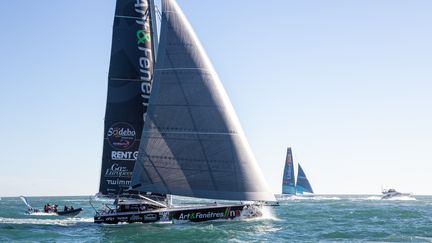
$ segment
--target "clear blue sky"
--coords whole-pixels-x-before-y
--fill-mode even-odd
[[[178,0],[207,51],[229,95],[266,178],[275,193],[279,193],[287,145],[293,147],[294,159],[301,162],[317,193],[379,193],[381,186],[389,186],[418,194],[432,194],[432,14],[432,1],[377,0],[319,0],[297,1],[275,0],[222,0],[214,1]],[[104,118],[114,5],[115,0],[92,0],[56,1],[0,1],[0,92],[1,137],[0,142],[0,196],[29,195],[89,195],[97,192],[100,172]]]

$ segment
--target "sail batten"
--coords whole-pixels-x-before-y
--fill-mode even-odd
[[[271,201],[275,200],[273,195],[270,191],[247,142],[237,117],[226,93],[203,48],[181,10],[173,0],[163,0],[162,5],[162,21],[160,43],[155,72],[155,79],[141,142],[138,159],[133,173],[132,186],[136,186],[138,190],[194,197],[233,200],[262,200]]]

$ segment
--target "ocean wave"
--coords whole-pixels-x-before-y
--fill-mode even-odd
[[[289,201],[306,200],[313,200],[317,201],[326,200],[342,200],[342,198],[334,196],[302,196],[294,195],[292,196],[282,196],[277,198],[277,200],[281,202],[285,201]]]
[[[89,201],[88,197],[87,199],[70,199],[62,200],[62,202],[88,202]]]

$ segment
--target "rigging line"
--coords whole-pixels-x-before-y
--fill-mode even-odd
[[[143,17],[139,17],[127,16],[120,15],[116,15],[113,17],[120,18],[132,19],[139,20],[143,20]]]
[[[159,21],[163,20],[162,19],[162,13],[158,7],[159,6],[155,6],[155,11],[158,17],[159,17]]]
[[[167,184],[157,169],[158,168],[153,161],[148,155],[145,150],[147,149],[145,147],[144,150],[144,158],[147,158],[151,165],[155,171],[160,180],[163,184],[167,191],[166,195],[171,193],[169,188]],[[141,166],[143,171],[150,182],[150,184],[155,185],[154,181],[147,170],[146,171],[145,159],[143,161],[145,162],[139,164],[138,166]],[[140,183],[142,186],[143,182],[140,178]],[[165,193],[157,192],[163,194]],[[146,145],[147,147],[147,144]]]

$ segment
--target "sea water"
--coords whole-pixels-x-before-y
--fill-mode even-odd
[[[394,200],[380,200],[380,196],[347,196],[335,195],[333,196],[293,197],[284,199],[279,207],[269,207],[265,209],[265,215],[258,219],[206,222],[202,223],[162,224],[139,224],[99,225],[93,223],[94,210],[89,202],[89,197],[29,197],[28,200],[33,207],[41,209],[45,203],[57,203],[61,209],[64,205],[84,208],[84,210],[78,217],[68,218],[41,213],[34,215],[29,215],[25,213],[26,208],[20,198],[1,198],[0,203],[0,242],[36,242],[40,241],[49,242],[318,242],[354,242],[365,241],[394,242],[432,242],[432,196],[416,196],[415,199],[409,198],[401,198]],[[94,207],[99,207],[108,201],[99,200],[93,202]]]

